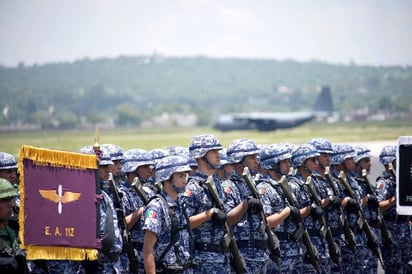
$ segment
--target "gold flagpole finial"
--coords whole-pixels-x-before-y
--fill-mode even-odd
[[[98,128],[96,126],[94,141],[96,142],[93,145],[93,150],[96,151],[100,151],[100,145],[99,143],[100,137]]]

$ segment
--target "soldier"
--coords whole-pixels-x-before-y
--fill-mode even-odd
[[[345,244],[345,240],[340,219],[341,209],[341,197],[343,194],[343,190],[339,186],[336,181],[329,182],[324,176],[326,167],[331,167],[331,156],[333,153],[333,148],[331,143],[329,140],[322,138],[312,138],[308,143],[314,146],[319,153],[318,160],[319,164],[317,170],[312,172],[312,177],[325,187],[327,192],[327,196],[324,208],[327,221],[332,233],[334,240],[337,244],[339,259],[341,263],[341,246]],[[332,264],[331,269],[331,273],[341,273],[342,271],[336,263],[331,262]],[[332,183],[337,191],[336,195],[333,191],[331,185]]]
[[[110,171],[114,180],[116,189],[119,195],[121,208],[122,212],[118,212],[119,224],[119,228],[121,231],[121,235],[127,236],[128,231],[135,225],[142,215],[143,208],[135,204],[135,199],[132,194],[130,187],[126,187],[126,183],[122,178],[122,163],[124,162],[125,158],[123,150],[120,146],[112,144],[104,144],[100,146],[105,150],[109,151],[110,157],[113,163],[110,167]],[[134,243],[123,241],[123,249],[120,255],[121,269],[121,273],[130,273],[137,270],[130,269],[130,260],[134,260],[134,264],[138,264],[136,256],[129,258],[133,252],[128,253],[128,249],[134,248]],[[124,218],[125,223],[121,224],[120,218]],[[126,236],[123,240],[128,240]],[[112,199],[113,195],[111,195]],[[143,261],[141,261],[142,265]]]
[[[216,172],[219,177],[221,181],[223,181],[230,178],[235,172],[234,167],[229,161],[227,155],[226,149],[222,148],[224,149],[219,150],[220,158],[220,165],[216,170]]]
[[[193,273],[190,249],[191,234],[188,217],[185,211],[185,204],[179,200],[179,195],[184,192],[187,182],[187,173],[191,170],[187,163],[187,159],[180,156],[167,156],[156,163],[156,180],[163,184],[162,190],[152,198],[145,208],[144,215],[145,216],[143,228],[144,234],[144,242],[143,249],[145,273],[151,274],[162,271],[165,273]]]
[[[378,217],[378,212],[379,204],[377,200],[375,192],[369,193],[368,189],[371,188],[366,184],[370,184],[368,183],[363,176],[362,171],[365,170],[366,172],[365,176],[370,173],[371,166],[371,162],[370,157],[371,157],[370,150],[367,146],[361,145],[355,145],[354,148],[356,153],[355,160],[355,170],[353,176],[354,178],[362,189],[363,193],[367,193],[367,205],[361,209],[363,213],[365,218],[379,239],[380,239],[380,229]],[[364,267],[365,271],[372,274],[377,273],[378,269],[378,258],[374,255],[370,249],[366,249],[366,255]]]
[[[314,245],[317,249],[319,253],[319,262],[321,273],[330,273],[331,265],[327,244],[325,240],[321,237],[320,232],[321,225],[319,221],[323,216],[324,213],[322,207],[327,206],[327,195],[328,193],[326,187],[313,177],[313,184],[316,191],[321,200],[322,204],[320,206],[314,202],[309,191],[304,185],[306,181],[307,177],[311,176],[317,170],[319,165],[318,158],[320,155],[314,146],[310,144],[303,144],[296,147],[292,152],[292,162],[293,166],[297,171],[295,175],[289,178],[289,184],[301,207],[300,211],[304,219],[305,226]],[[309,261],[304,259],[302,266],[302,273],[314,273],[314,267]]]
[[[100,215],[98,237],[101,241],[101,248],[99,248],[98,260],[92,261],[87,260],[82,262],[82,266],[86,274],[93,273],[101,273],[103,274],[120,273],[121,269],[121,263],[119,258],[123,245],[118,224],[118,220],[116,212],[114,208],[113,201],[111,197],[109,182],[110,165],[114,164],[110,157],[110,153],[107,149],[90,146],[86,146],[80,149],[80,153],[92,154],[96,153],[99,160],[99,182],[101,191],[101,195],[97,201]]]
[[[358,213],[361,208],[366,205],[366,195],[361,188],[356,180],[351,175],[355,168],[355,160],[356,154],[354,148],[347,144],[336,143],[338,144],[333,144],[334,153],[332,157],[332,162],[335,168],[332,174],[338,179],[339,172],[343,172],[346,176],[356,198],[349,197],[351,196],[345,192],[344,196],[341,197],[342,205],[345,209],[350,227],[355,237],[356,242],[357,256],[353,253],[347,245],[341,246],[342,266],[343,273],[363,273],[364,263],[368,253],[366,243],[366,237],[362,230],[358,225],[359,216]]]
[[[220,164],[220,156],[219,151],[223,148],[215,136],[208,134],[204,134],[193,137],[189,149],[189,156],[197,161],[198,167],[194,174],[190,175],[186,188],[185,195],[181,198],[187,205],[187,213],[189,217],[191,228],[193,229],[194,247],[195,247],[194,258],[198,265],[194,270],[195,273],[230,273],[229,257],[222,244],[224,235],[222,225],[226,222],[227,218],[226,213],[218,208],[204,184],[209,175],[216,177],[215,173]],[[216,182],[215,186],[220,199],[223,200],[224,196],[220,182]]]
[[[143,222],[143,211],[145,206],[144,199],[132,188],[132,184],[136,177],[141,181],[146,180],[149,173],[146,168],[140,169],[141,172],[139,176],[138,168],[145,165],[154,166],[154,162],[147,151],[140,149],[132,149],[125,152],[122,171],[125,175],[126,180],[122,182],[121,188],[124,190],[131,199],[123,200],[126,214],[128,217],[126,218],[127,224],[131,234],[132,240],[135,250],[137,250],[139,273],[144,273],[143,246],[144,234],[142,230]],[[150,199],[155,194],[152,189],[146,185],[141,185],[146,199]]]
[[[260,220],[257,213],[263,208],[260,200],[252,197],[251,192],[243,178],[241,176],[245,167],[248,167],[252,174],[255,176],[258,168],[258,159],[259,149],[253,140],[243,138],[232,141],[228,146],[227,153],[229,161],[234,165],[235,173],[229,180],[222,182],[225,195],[225,203],[228,208],[228,222],[232,225],[239,250],[245,259],[248,273],[266,273],[267,267],[269,261],[267,239],[266,233],[261,233],[258,228],[260,227]]]
[[[10,219],[8,224],[14,231],[17,236],[19,232],[18,216],[20,205],[20,200],[18,187],[18,176],[17,171],[18,169],[17,162],[14,156],[8,153],[4,152],[0,152],[0,177],[7,180],[16,188],[17,194],[13,198],[14,201],[13,214]]]
[[[293,206],[289,205],[282,191],[279,187],[278,182],[283,175],[287,175],[291,167],[291,157],[292,155],[287,146],[280,144],[264,146],[260,151],[259,155],[261,168],[265,170],[266,176],[259,180],[256,187],[261,196],[264,211],[267,217],[267,222],[276,234],[280,242],[281,260],[281,270],[279,271],[275,265],[271,264],[271,270],[268,269],[268,273],[292,273],[294,272],[299,273],[301,269],[303,250],[299,239],[294,239],[293,234],[297,228],[293,220],[302,220],[299,209]]]
[[[385,169],[382,174],[377,177],[375,187],[380,210],[381,210],[388,229],[391,233],[393,238],[393,256],[391,256],[385,246],[382,246],[382,251],[386,268],[386,273],[405,273],[407,264],[410,258],[409,258],[411,246],[410,245],[410,229],[408,223],[408,216],[402,215],[398,215],[396,211],[396,182],[395,173],[392,173],[388,164],[392,164],[393,168],[396,169],[396,158],[397,148],[393,145],[387,145],[382,148],[379,157],[381,164],[384,165]]]
[[[20,249],[18,243],[18,239],[12,228],[8,224],[9,219],[12,217],[13,211],[14,202],[13,200],[16,195],[17,197],[17,192],[13,185],[7,180],[3,178],[0,178],[0,273],[21,274],[26,273],[26,265],[24,252]]]

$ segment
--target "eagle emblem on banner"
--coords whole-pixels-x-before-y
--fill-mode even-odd
[[[42,197],[48,200],[58,204],[58,214],[62,215],[62,204],[67,203],[73,202],[79,199],[81,195],[81,193],[66,191],[65,191],[63,195],[63,190],[62,185],[58,185],[58,186],[57,190],[39,190],[40,193]]]

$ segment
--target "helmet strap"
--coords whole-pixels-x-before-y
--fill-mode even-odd
[[[169,181],[169,182],[173,189],[177,194],[182,193],[185,191],[185,187],[177,187],[174,182],[173,180],[173,176],[172,175]]]
[[[208,159],[207,160],[206,154],[202,157],[200,158],[203,159],[206,163],[210,167],[215,170],[215,169],[219,168],[219,165],[212,165]]]

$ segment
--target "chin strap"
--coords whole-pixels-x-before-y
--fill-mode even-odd
[[[210,167],[213,169],[215,169],[219,168],[219,165],[212,165],[207,158],[205,154],[201,159],[203,159],[209,166]]]
[[[169,182],[173,189],[177,194],[185,192],[185,187],[177,187],[174,183],[173,179],[171,178],[169,181]]]

